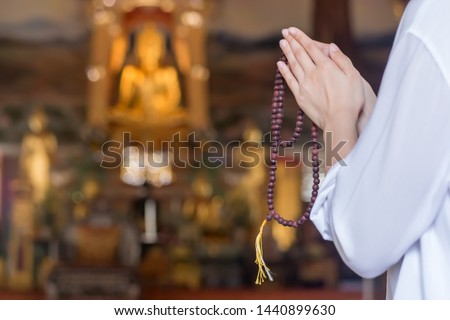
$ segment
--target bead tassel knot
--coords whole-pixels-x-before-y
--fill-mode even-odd
[[[263,258],[262,240],[263,230],[267,220],[264,220],[260,228],[259,234],[257,235],[255,243],[256,258],[255,262],[258,266],[258,271],[257,278],[255,282],[256,284],[260,285],[264,282],[267,277],[270,281],[274,281],[273,280],[272,274],[269,268],[267,267]]]

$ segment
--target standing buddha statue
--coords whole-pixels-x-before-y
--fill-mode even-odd
[[[57,147],[57,141],[55,136],[47,130],[47,119],[43,111],[38,109],[29,117],[28,124],[30,131],[23,136],[20,157],[20,168],[23,178],[31,187],[32,199],[35,205],[41,205],[45,200],[50,187],[50,171],[52,159]]]

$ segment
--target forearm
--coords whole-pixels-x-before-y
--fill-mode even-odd
[[[326,159],[325,166],[325,170],[328,171],[331,167],[333,165],[340,160],[345,158],[351,151],[356,143],[358,138],[358,132],[357,127],[358,115],[343,114],[341,115],[337,115],[327,122],[326,126],[323,131],[324,135],[325,150],[337,150],[337,155],[333,154],[325,156],[332,156],[332,159]]]

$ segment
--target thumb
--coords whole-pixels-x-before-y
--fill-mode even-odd
[[[330,57],[338,66],[343,72],[347,74],[353,70],[354,69],[353,65],[351,61],[339,48],[336,44],[332,43],[329,46]]]

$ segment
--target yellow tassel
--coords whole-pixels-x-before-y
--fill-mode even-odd
[[[258,266],[258,272],[257,277],[255,283],[259,285],[261,285],[265,280],[267,277],[270,281],[274,281],[273,280],[272,274],[269,268],[267,267],[265,262],[263,258],[262,239],[263,234],[263,230],[267,220],[264,220],[260,228],[260,230],[256,238],[255,244],[256,258],[255,262]]]

